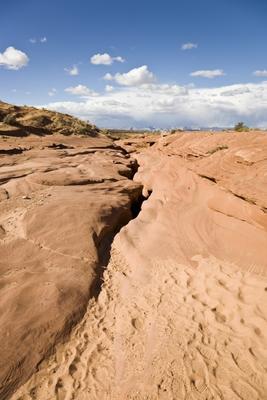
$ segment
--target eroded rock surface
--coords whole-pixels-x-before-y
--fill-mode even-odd
[[[265,304],[267,299],[267,216],[266,212],[267,186],[267,135],[261,132],[235,133],[231,132],[214,134],[202,133],[179,133],[159,139],[149,148],[142,138],[140,143],[120,141],[120,147],[132,146],[133,156],[138,159],[139,168],[133,179],[140,188],[142,184],[145,200],[137,217],[124,226],[113,240],[111,258],[103,277],[103,283],[98,299],[90,298],[86,314],[71,334],[67,342],[58,346],[54,354],[39,366],[39,371],[13,395],[12,400],[51,399],[163,400],[170,399],[261,400],[267,397],[266,375],[267,317]],[[63,181],[70,182],[75,178],[71,172]],[[53,181],[55,176],[48,175],[47,182]],[[33,223],[33,234],[37,234]]]
[[[40,138],[32,136],[22,139],[8,139],[0,142],[0,328],[1,353],[0,364],[1,399],[5,398],[17,385],[30,376],[36,366],[57,341],[80,319],[86,309],[88,299],[98,293],[104,263],[108,260],[110,244],[116,232],[132,218],[131,205],[141,196],[141,185],[133,182],[131,178],[134,173],[135,162],[108,139],[101,135],[96,138],[81,138],[56,136]]]
[[[191,258],[197,254],[205,257],[212,256],[235,263],[243,270],[252,270],[263,274],[267,274],[267,232],[267,135],[259,132],[237,133],[182,133],[163,138],[150,149],[142,152],[136,156],[140,166],[134,180],[144,185],[144,195],[152,191],[149,201],[144,204],[143,212],[135,222],[127,226],[127,235],[136,238],[136,244],[132,247],[137,248],[140,255],[151,255],[157,261],[168,258],[194,266]],[[141,231],[151,240],[139,240],[137,233]]]

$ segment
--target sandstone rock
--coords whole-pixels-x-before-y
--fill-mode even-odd
[[[68,137],[62,141],[62,137],[57,136],[37,138],[32,136],[22,139],[11,139],[13,147],[19,145],[25,147],[25,151],[2,154],[0,161],[0,179],[2,183],[0,191],[0,299],[0,329],[1,353],[0,366],[1,398],[5,398],[16,385],[27,378],[47,352],[51,351],[58,340],[67,335],[70,329],[82,316],[85,311],[89,298],[96,295],[99,290],[103,265],[108,260],[110,243],[118,230],[132,218],[131,204],[137,200],[141,194],[141,186],[126,177],[131,177],[131,160],[125,157],[110,140],[103,137],[90,138]],[[83,149],[90,149],[89,153],[84,154]],[[119,159],[119,165],[113,162]]]

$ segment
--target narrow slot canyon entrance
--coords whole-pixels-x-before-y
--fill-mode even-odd
[[[115,237],[120,231],[124,227],[132,220],[138,217],[138,216],[141,211],[143,203],[148,200],[152,192],[150,190],[147,197],[143,196],[142,191],[142,185],[140,185],[140,193],[135,199],[131,199],[128,205],[124,209],[120,210],[116,223],[114,226],[107,225],[105,231],[100,234],[101,237],[95,235],[94,239],[98,254],[98,262],[95,271],[96,275],[94,280],[91,286],[89,295],[89,299],[93,297],[97,298],[100,293],[103,280],[103,275],[105,270],[109,263],[111,252],[112,245]],[[118,212],[118,210],[114,210],[114,212]],[[137,168],[135,172],[137,172]]]

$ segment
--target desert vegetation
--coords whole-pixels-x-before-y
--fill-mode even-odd
[[[69,115],[31,107],[24,107],[12,106],[2,102],[0,105],[1,112],[0,117],[0,135],[6,135],[13,134],[14,129],[9,128],[12,127],[16,127],[17,136],[18,135],[26,136],[30,134],[42,135],[57,134],[61,134],[66,136],[71,135],[97,136],[101,131],[96,126],[85,121],[80,120]]]
[[[238,122],[234,127],[234,130],[238,132],[247,132],[249,131],[249,127],[247,126],[242,122]]]

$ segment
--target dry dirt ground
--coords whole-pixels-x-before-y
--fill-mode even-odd
[[[124,226],[113,240],[110,259],[103,276],[103,282],[99,295],[89,299],[87,310],[64,343],[58,344],[53,354],[38,363],[36,372],[11,398],[15,400],[96,400],[121,400],[192,399],[263,400],[267,398],[267,306],[267,135],[260,132],[238,133],[179,133],[160,139],[151,147],[142,150],[137,138],[132,144],[119,142],[123,170],[132,171],[128,163],[132,162],[121,149],[130,147],[140,166],[133,180],[116,172],[115,189],[91,193],[91,186],[83,200],[79,196],[74,198],[80,213],[72,215],[74,203],[70,203],[70,210],[61,212],[62,198],[58,193],[58,174],[45,176],[40,172],[18,186],[14,177],[3,187],[15,197],[25,195],[22,189],[34,184],[45,186],[48,181],[60,200],[53,215],[54,205],[44,200],[36,219],[30,215],[25,227],[16,213],[12,224],[8,225],[8,210],[1,214],[4,218],[3,232],[13,232],[16,238],[32,239],[45,250],[70,255],[76,284],[61,258],[53,263],[58,273],[50,277],[50,283],[56,281],[58,286],[67,279],[69,286],[85,285],[84,294],[90,287],[90,271],[94,271],[86,251],[96,249],[91,243],[89,227],[94,227],[95,222],[86,219],[86,215],[101,215],[103,200],[107,208],[113,196],[114,204],[108,218],[117,219],[118,196],[129,213],[120,225]],[[73,165],[70,174],[62,174],[68,188],[73,188],[73,179],[80,179],[74,190],[84,190],[81,180],[81,167],[86,180],[91,170],[98,167],[97,176],[104,179],[108,172],[102,163],[104,153],[115,149],[102,150],[95,164],[87,153]],[[61,307],[57,314],[58,296],[49,297],[50,315],[57,318],[63,311],[68,320],[70,292],[68,286],[61,300]],[[135,200],[140,195],[140,186],[146,199],[137,217],[130,216],[129,188]],[[64,218],[46,237],[47,226],[37,225],[38,217],[45,224],[45,216],[51,215],[49,226],[62,214]],[[38,320],[41,309],[34,291],[34,280],[25,293],[33,292],[31,308]],[[23,353],[26,361],[31,360],[31,371],[36,365],[32,359],[36,344],[29,343],[27,352]],[[11,349],[12,341],[8,349],[16,361],[16,351],[20,352],[24,337]],[[68,156],[57,154],[53,163],[60,159],[66,169],[70,168]],[[86,206],[88,199],[102,205],[90,213]],[[16,287],[16,278],[11,269],[7,290]],[[22,307],[17,315],[7,312],[16,328],[16,319],[24,315]],[[14,307],[12,293],[7,291],[7,307]],[[26,378],[25,371],[23,376],[15,375],[19,382],[13,381],[13,389]],[[71,316],[78,307],[81,296],[72,303]],[[40,282],[35,278],[42,293],[46,294],[43,277]],[[38,166],[44,158],[43,148],[38,154]],[[42,339],[43,331],[36,337],[30,335],[38,344]],[[69,224],[69,228],[63,232],[59,229]],[[48,325],[47,333],[51,331],[53,325]],[[109,225],[102,218],[103,226]],[[80,264],[81,257],[85,264]]]

